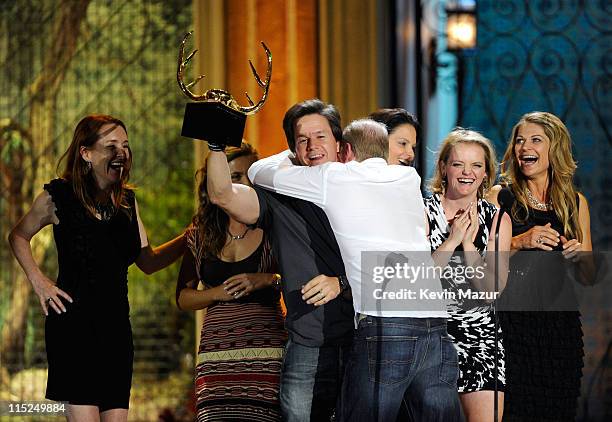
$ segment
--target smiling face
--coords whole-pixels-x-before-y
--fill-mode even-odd
[[[295,125],[295,155],[301,165],[314,166],[329,162],[334,162],[338,160],[337,155],[339,151],[339,144],[334,137],[329,123],[325,117],[318,114],[309,114],[298,119]]]
[[[520,170],[523,175],[530,179],[536,178],[539,176],[546,176],[550,165],[549,160],[550,140],[544,131],[543,127],[535,123],[527,122],[518,127],[514,145],[514,154]]]
[[[485,151],[481,146],[475,143],[458,143],[452,149],[446,162],[442,164],[442,171],[447,181],[446,196],[453,199],[468,197],[475,199],[479,188],[487,176],[485,161]]]
[[[241,184],[249,186],[253,186],[248,178],[247,173],[250,166],[256,161],[256,157],[252,155],[248,155],[244,156],[241,156],[232,160],[228,163],[230,168],[231,178],[233,183]]]
[[[417,137],[416,129],[411,124],[403,124],[396,127],[389,135],[389,151],[388,164],[396,164],[408,166],[411,165],[414,160]]]
[[[131,162],[131,154],[128,142],[127,133],[121,126],[113,124],[106,124],[99,129],[98,134],[99,138],[94,144],[89,147],[81,147],[80,152],[82,159],[91,163],[91,172],[99,188],[104,190],[116,183],[120,183],[123,172],[129,169]]]

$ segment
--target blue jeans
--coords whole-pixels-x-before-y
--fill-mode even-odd
[[[457,388],[458,370],[457,355],[452,341],[447,335],[445,319],[435,318],[383,318],[368,316],[360,321],[353,343],[343,382],[340,409],[340,421],[396,421],[403,399],[406,403],[408,412],[412,421],[445,422],[461,421],[462,417]]]
[[[350,346],[337,346],[307,347],[288,340],[285,349],[281,374],[280,391],[280,404],[284,422],[306,422],[310,421],[323,422],[330,421],[335,412],[344,372],[344,363],[348,355]]]

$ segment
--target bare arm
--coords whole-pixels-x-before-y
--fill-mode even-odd
[[[592,246],[590,224],[590,214],[588,202],[586,198],[579,192],[579,199],[580,203],[579,208],[579,223],[581,231],[583,236],[582,242],[582,251],[593,251]]]
[[[450,228],[450,232],[447,238],[431,255],[436,266],[443,268],[447,265],[456,248],[461,244],[470,224],[469,213],[465,212],[454,220]]]
[[[550,222],[543,226],[535,226],[524,232],[511,238],[511,255],[520,250],[529,249],[539,249],[549,251],[553,250],[554,247],[557,246],[560,240],[559,233],[552,229]],[[487,201],[494,204],[499,208],[497,197],[503,186],[495,185],[489,192],[486,197]]]
[[[436,266],[445,267],[453,253],[459,244],[463,244],[466,263],[468,267],[475,268],[484,264],[485,270],[482,277],[471,277],[470,281],[477,290],[487,292],[494,291],[494,270],[493,253],[495,249],[495,230],[499,213],[494,217],[487,247],[487,252],[484,261],[473,244],[473,236],[477,227],[477,219],[474,215],[475,205],[471,205],[465,213],[455,219],[451,227],[451,232],[449,236],[432,255]],[[500,250],[499,291],[503,290],[507,280],[509,265],[509,256],[511,237],[511,220],[505,213],[500,226],[499,246]]]
[[[497,199],[498,195],[502,188],[502,186],[500,185],[495,185],[489,190],[484,199],[490,203],[494,204],[495,206],[499,208],[500,206]]]
[[[573,264],[576,278],[582,284],[589,285],[594,282],[597,270],[593,254],[591,254],[592,250],[592,245],[590,227],[590,216],[588,202],[584,196],[579,193],[579,224],[582,235],[582,243],[575,239],[567,239],[561,235],[561,242],[563,246],[563,256]]]
[[[507,213],[504,213],[500,226],[499,235],[499,286],[498,293],[504,290],[508,278],[512,233],[512,227],[511,220]],[[484,277],[480,278],[476,277],[472,279],[472,283],[479,291],[491,292],[495,291],[495,264],[494,260],[495,252],[495,239],[497,223],[499,216],[499,211],[495,216],[492,223],[492,229],[488,241],[486,254],[484,259],[485,267]]]
[[[54,282],[43,274],[34,259],[30,242],[33,236],[39,232],[42,228],[50,224],[58,224],[59,221],[55,213],[55,206],[50,195],[47,191],[43,191],[35,199],[31,207],[11,231],[8,238],[12,251],[33,287],[38,297],[44,313],[48,316],[48,307],[52,308],[58,313],[67,312],[60,298],[61,296],[70,302],[73,302],[68,294],[56,287]]]
[[[273,286],[279,275],[270,273],[245,273],[235,275],[229,278],[221,285],[211,288],[206,288],[203,290],[197,290],[198,281],[195,269],[195,262],[191,251],[186,251],[184,255],[177,283],[176,299],[177,305],[180,309],[189,310],[197,310],[206,308],[218,302],[222,302],[234,300],[250,294],[253,291]]]
[[[258,198],[255,190],[248,186],[239,184],[232,184],[230,171],[225,154],[222,152],[210,151],[207,161],[207,189],[210,200],[216,205],[223,209],[230,217],[245,224],[255,224],[258,220],[260,211]]]
[[[221,286],[214,288],[206,288],[203,290],[197,290],[198,282],[195,267],[195,263],[192,252],[186,249],[183,257],[177,283],[176,300],[177,305],[180,309],[187,310],[195,310],[204,309],[220,301],[225,301],[233,299]]]
[[[136,260],[136,264],[145,274],[151,274],[160,270],[168,266],[177,260],[182,255],[185,250],[185,244],[184,233],[169,241],[159,246],[152,248],[148,241],[146,231],[139,214],[138,204],[135,200],[136,215],[138,220],[139,231],[141,240],[141,252]]]

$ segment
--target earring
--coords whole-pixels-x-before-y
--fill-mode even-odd
[[[444,196],[446,191],[447,184],[446,175],[443,175],[442,181],[441,182],[442,192],[442,196]]]
[[[91,161],[85,161],[86,165],[85,166],[85,174],[87,174],[91,171],[92,167],[92,165]]]

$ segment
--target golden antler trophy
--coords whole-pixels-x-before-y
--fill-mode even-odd
[[[182,92],[193,101],[186,104],[183,125],[181,134],[186,137],[204,140],[219,145],[227,145],[240,147],[247,115],[255,114],[262,108],[268,96],[272,67],[272,54],[265,44],[261,43],[266,53],[268,63],[265,82],[261,80],[251,61],[249,60],[251,70],[258,84],[263,90],[263,95],[256,105],[247,93],[245,93],[250,106],[242,106],[235,100],[229,92],[219,89],[210,89],[198,95],[191,92],[190,88],[199,82],[205,75],[200,75],[191,83],[185,84],[183,80],[183,74],[185,67],[197,52],[196,49],[184,59],[185,44],[193,31],[186,34],[181,44],[178,59],[177,81]]]

